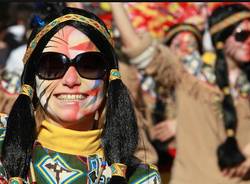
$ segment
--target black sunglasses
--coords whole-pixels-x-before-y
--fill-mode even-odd
[[[53,52],[46,52],[42,54],[40,59],[38,63],[36,72],[39,78],[47,80],[50,80],[59,79],[63,77],[70,66],[75,66],[76,69],[79,75],[84,78],[89,79],[102,79],[105,75],[108,69],[108,63],[104,56],[101,52],[86,52],[78,55],[73,59],[72,60],[68,58],[68,57],[61,53]]]
[[[245,42],[248,38],[250,35],[250,31],[248,30],[242,30],[235,32],[234,37],[236,41],[241,42]]]

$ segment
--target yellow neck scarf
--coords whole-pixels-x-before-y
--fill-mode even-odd
[[[45,120],[42,123],[40,132],[39,132],[37,140],[40,143],[46,148],[59,152],[64,153],[75,155],[78,155],[87,157],[88,155],[97,154],[102,157],[104,156],[103,150],[101,146],[101,140],[100,138],[102,130],[100,129],[96,130],[84,131],[79,131],[63,128],[52,124]]]

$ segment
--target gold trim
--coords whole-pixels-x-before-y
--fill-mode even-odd
[[[32,162],[30,162],[30,173],[31,181],[32,183],[36,183],[36,179],[35,174],[34,167]]]
[[[216,48],[219,49],[223,49],[224,47],[224,43],[220,41],[216,43]]]
[[[169,30],[169,31],[166,35],[164,40],[166,41],[164,42],[169,41],[170,38],[175,34],[182,31],[189,31],[193,33],[201,40],[201,34],[194,28],[188,25],[181,25],[179,26],[178,26],[175,28],[171,30]]]
[[[29,96],[32,100],[33,94],[33,89],[30,85],[26,84],[23,84],[21,88],[21,94],[22,94]]]
[[[121,79],[121,75],[119,71],[116,69],[111,69],[110,74],[109,81],[119,79]]]
[[[127,166],[123,164],[119,163],[116,163],[112,164],[113,169],[114,167],[114,173],[113,171],[112,176],[120,176],[125,178],[126,176],[126,172]]]
[[[57,25],[63,22],[65,22],[71,20],[80,22],[85,23],[94,27],[95,28],[105,36],[112,46],[113,45],[114,45],[113,39],[111,37],[104,27],[94,20],[80,15],[74,14],[68,14],[57,18],[45,26],[36,36],[30,43],[27,49],[23,59],[23,63],[25,64],[28,60],[30,56],[36,47],[38,43],[44,35],[45,35],[52,29]]]
[[[233,137],[235,134],[234,130],[232,129],[227,129],[226,131],[227,137]]]
[[[23,184],[23,182],[22,178],[18,177],[11,177],[8,182],[8,184]]]
[[[225,87],[223,88],[223,92],[225,95],[229,95],[230,93],[230,88],[229,87]]]
[[[233,24],[241,20],[246,18],[250,18],[250,12],[243,11],[245,12],[240,12],[233,14],[232,15],[228,17],[223,20],[222,20],[218,23],[214,25],[210,28],[210,34],[212,35],[216,33]]]
[[[158,167],[157,166],[153,164],[149,164],[149,168],[154,170],[158,171]]]

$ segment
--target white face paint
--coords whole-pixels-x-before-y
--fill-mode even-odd
[[[54,120],[60,123],[70,123],[81,122],[84,118],[92,116],[97,110],[101,104],[104,99],[105,93],[104,84],[104,80],[91,80],[80,77],[75,67],[74,66],[70,66],[65,74],[61,79],[51,80],[46,80],[40,79],[37,75],[36,80],[36,86],[37,94],[42,106],[47,114]],[[96,47],[87,36],[75,28],[70,26],[66,26],[58,31],[51,39],[46,46],[43,52],[55,52],[62,53],[72,60],[76,56],[82,53],[92,51],[99,51]]]

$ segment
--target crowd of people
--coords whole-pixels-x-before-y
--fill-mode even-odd
[[[0,36],[0,151],[0,183],[98,183],[123,184],[127,183],[152,184],[164,183],[177,184],[250,184],[250,3],[232,2],[196,3],[186,2],[136,2],[107,2],[103,3],[99,2],[85,3],[81,2],[33,3],[1,3]]]

